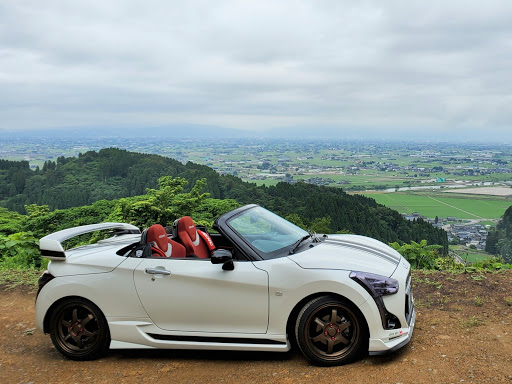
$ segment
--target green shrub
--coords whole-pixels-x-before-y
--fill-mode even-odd
[[[38,269],[42,267],[42,263],[38,245],[38,239],[34,237],[32,232],[19,232],[8,236],[0,235],[0,269]]]
[[[428,245],[426,240],[421,240],[419,244],[414,241],[409,244],[403,244],[401,245],[395,242],[390,244],[391,247],[396,250],[410,263],[412,268],[417,269],[435,269],[436,265],[436,261],[440,256],[439,250],[443,247],[439,245]]]

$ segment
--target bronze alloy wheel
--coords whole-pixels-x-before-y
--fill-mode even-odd
[[[65,356],[73,360],[87,360],[96,358],[105,352],[108,347],[110,342],[108,326],[103,315],[97,306],[83,299],[78,298],[67,300],[61,303],[53,312],[50,321],[50,333],[52,341],[56,348]]]
[[[338,365],[345,364],[354,360],[361,355],[368,343],[368,333],[362,315],[347,302],[337,298],[324,296],[308,302],[299,314],[296,325],[296,334],[298,345],[307,358],[317,365]]]

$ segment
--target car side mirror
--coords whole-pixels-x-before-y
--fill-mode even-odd
[[[211,259],[211,263],[214,264],[223,264],[222,267],[223,270],[233,270],[234,266],[232,252],[226,249],[217,249],[212,252]]]

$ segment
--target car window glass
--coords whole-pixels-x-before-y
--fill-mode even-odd
[[[308,233],[284,219],[260,207],[256,207],[245,211],[231,219],[227,224],[235,231],[246,241],[259,251],[265,253],[270,253],[291,245]]]

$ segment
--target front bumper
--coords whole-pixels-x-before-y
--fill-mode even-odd
[[[413,308],[411,317],[409,327],[396,330],[392,331],[388,340],[388,341],[381,339],[370,339],[369,346],[369,355],[381,355],[393,352],[399,349],[408,344],[412,337],[414,329],[416,316],[416,312]]]
[[[416,317],[416,312],[414,306],[414,300],[412,290],[412,281],[409,274],[405,281],[405,293],[390,296],[386,296],[386,307],[394,314],[398,317],[399,324],[401,324],[400,328],[385,330],[383,329],[371,335],[369,342],[369,355],[379,355],[392,352],[404,346],[411,340],[414,329]]]

